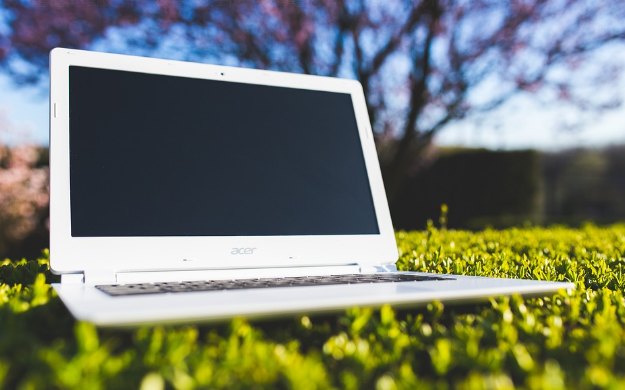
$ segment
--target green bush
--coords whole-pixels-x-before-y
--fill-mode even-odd
[[[398,264],[401,269],[478,275],[573,281],[578,289],[541,298],[500,297],[478,305],[446,306],[436,301],[424,308],[398,311],[386,306],[379,309],[352,308],[336,315],[308,316],[251,322],[241,318],[218,324],[144,327],[130,330],[100,330],[87,323],[75,322],[51,289],[46,256],[36,261],[0,262],[0,388],[231,388],[424,388],[600,388],[625,388],[625,224],[602,228],[589,225],[576,230],[564,227],[491,230],[477,232],[439,230],[430,226],[425,232],[397,232],[401,256]]]

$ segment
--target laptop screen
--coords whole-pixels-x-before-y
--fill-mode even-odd
[[[71,231],[74,237],[137,236],[230,236],[379,234],[379,230],[350,94],[299,89],[71,66],[69,72]]]

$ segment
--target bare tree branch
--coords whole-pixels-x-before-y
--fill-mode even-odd
[[[344,47],[348,32],[354,23],[354,19],[352,15],[350,15],[345,4],[345,0],[337,1],[338,12],[337,21],[337,31],[334,39],[333,56],[327,75],[330,76],[336,76],[343,59]]]
[[[410,96],[409,109],[404,127],[404,131],[395,151],[395,155],[387,175],[387,195],[392,202],[397,195],[400,187],[399,183],[403,172],[399,168],[405,165],[409,158],[409,150],[417,134],[416,124],[417,118],[425,105],[427,97],[427,88],[426,84],[431,71],[431,67],[432,47],[434,40],[436,28],[441,15],[441,11],[436,1],[432,1],[428,10],[428,16],[427,35],[421,52],[415,49],[413,74],[410,80]]]
[[[584,108],[593,107],[593,103],[574,88],[582,76],[573,68],[608,43],[625,42],[625,8],[621,0],[525,0],[521,1],[463,0],[384,0],[315,0],[301,3],[288,0],[224,1],[163,0],[155,4],[148,0],[121,2],[110,0],[87,1],[1,0],[8,25],[0,37],[0,67],[20,84],[40,82],[48,65],[48,50],[56,46],[89,48],[96,39],[104,40],[109,29],[133,29],[124,43],[127,52],[157,50],[173,31],[189,40],[180,44],[180,57],[194,55],[193,59],[217,61],[225,59],[249,66],[310,73],[316,72],[334,76],[342,72],[361,81],[367,100],[367,108],[375,130],[397,140],[390,149],[395,154],[384,157],[386,180],[390,193],[396,192],[402,177],[418,157],[418,145],[424,145],[451,122],[498,108],[519,92],[534,94],[543,91],[556,91],[556,99]],[[494,80],[502,84],[476,100],[473,93]],[[596,109],[616,106],[616,99],[594,103]],[[601,58],[605,65],[622,66],[612,58]],[[611,80],[599,83],[606,87]]]
[[[396,51],[401,42],[412,32],[420,20],[424,15],[424,10],[432,0],[427,0],[414,5],[409,15],[403,25],[401,25],[382,47],[373,57],[368,72],[372,74],[378,71],[389,56],[391,54]]]

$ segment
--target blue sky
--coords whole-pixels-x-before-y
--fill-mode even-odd
[[[49,112],[47,91],[32,87],[16,87],[6,75],[0,73],[0,141],[17,142],[26,142],[47,145],[49,142],[48,129],[49,121],[48,114]]]
[[[611,111],[587,115],[580,121],[580,111],[576,108],[557,103],[547,104],[537,96],[519,94],[498,109],[489,113],[480,121],[470,119],[450,124],[439,133],[435,139],[438,144],[499,149],[512,149],[533,148],[545,150],[554,150],[572,147],[587,146],[600,146],[625,143],[625,105]],[[5,74],[0,73],[0,141],[17,142],[29,142],[45,145],[49,144],[48,133],[48,91],[38,87],[16,87]],[[622,45],[609,45],[601,49],[590,62],[596,69],[602,65],[601,56],[621,62],[621,79],[609,86],[612,92],[616,91],[625,103],[625,53]],[[103,37],[92,44],[92,48],[96,50],[120,52],[129,34],[139,30],[110,28]],[[179,45],[175,33],[162,42],[160,56],[175,58]],[[564,130],[562,124],[579,125],[573,129]],[[0,13],[0,28],[8,28],[1,19],[3,13]],[[596,91],[590,89],[589,95]],[[11,131],[7,135],[7,127]]]
[[[495,120],[488,119],[483,123],[469,120],[452,124],[439,133],[436,139],[437,144],[474,147],[485,147],[495,149],[512,149],[533,148],[545,150],[555,150],[572,147],[587,146],[600,146],[625,143],[625,106],[608,112],[592,115],[577,129],[562,129],[562,121],[575,122],[577,114],[575,109],[555,104],[545,106],[536,99],[526,95],[519,95],[498,110],[488,115]],[[0,74],[0,140],[12,142],[31,142],[48,145],[48,100],[47,91],[32,87],[16,87],[6,75]],[[621,92],[621,97],[625,102],[625,79],[613,86]],[[6,127],[10,128],[10,134],[6,134]]]
[[[489,115],[499,117],[494,121],[485,121],[485,125],[471,121],[455,122],[436,136],[436,144],[475,147],[484,147],[494,149],[523,149],[558,150],[579,147],[599,147],[617,144],[625,144],[625,105],[607,112],[591,113],[577,127],[567,128],[566,124],[577,125],[579,113],[575,108],[564,106],[558,107],[558,103],[545,106],[531,96],[518,95],[502,107]],[[625,80],[621,80],[617,86],[621,94],[621,99],[625,102]]]

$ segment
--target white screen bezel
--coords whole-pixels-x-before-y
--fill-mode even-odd
[[[52,269],[59,274],[94,270],[127,271],[184,270],[205,269],[314,266],[353,264],[372,265],[394,263],[397,258],[397,248],[362,88],[359,82],[352,80],[167,60],[60,48],[55,48],[50,55],[50,172],[51,176],[50,205],[50,252]],[[79,66],[245,83],[347,93],[351,94],[380,234],[366,235],[270,236],[150,237],[71,237],[69,129],[69,69],[71,65]],[[251,254],[232,255],[232,248],[255,248]]]

